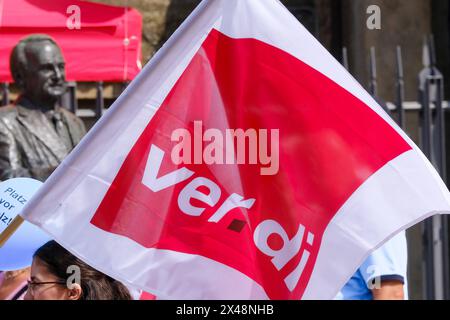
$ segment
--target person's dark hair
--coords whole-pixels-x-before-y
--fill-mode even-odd
[[[67,281],[69,274],[67,272],[69,266],[77,266],[80,270],[80,285],[82,289],[80,300],[131,300],[132,298],[128,289],[120,282],[102,273],[86,264],[54,241],[49,241],[35,252],[33,257],[38,259],[45,264],[49,272],[62,281]]]
[[[21,71],[27,68],[27,60],[25,51],[27,46],[36,43],[45,42],[49,42],[56,46],[60,50],[59,46],[53,38],[47,35],[43,34],[33,34],[19,41],[19,42],[14,48],[10,56],[10,67],[12,76],[15,82],[18,82],[18,77]]]

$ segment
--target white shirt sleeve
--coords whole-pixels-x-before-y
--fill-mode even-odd
[[[397,280],[406,284],[407,274],[407,245],[405,232],[403,231],[391,239],[378,249],[373,252],[364,262],[359,269],[366,283],[370,285],[377,281]]]

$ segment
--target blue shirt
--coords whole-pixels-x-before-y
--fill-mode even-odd
[[[396,280],[401,281],[404,285],[404,293],[405,299],[408,299],[407,278],[407,245],[405,232],[403,231],[388,241],[383,246],[376,250],[367,258],[356,272],[341,290],[335,298],[337,300],[373,300],[371,289],[375,285],[379,284],[383,281]]]

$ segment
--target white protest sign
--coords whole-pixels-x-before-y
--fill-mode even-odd
[[[37,227],[25,221],[21,226],[12,236],[0,250],[0,270],[5,271],[18,270],[30,266],[32,261],[32,256],[37,249],[51,239],[42,231]],[[0,233],[3,232],[12,221],[21,211],[24,206],[40,187],[43,182],[28,178],[15,178],[0,183]]]

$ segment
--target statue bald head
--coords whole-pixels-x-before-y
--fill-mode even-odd
[[[22,94],[32,103],[39,108],[47,109],[51,106],[55,104],[58,99],[66,90],[65,75],[65,63],[60,49],[54,40],[50,37],[46,35],[32,35],[21,40],[13,50],[10,59],[11,73],[15,82],[22,91]]]

